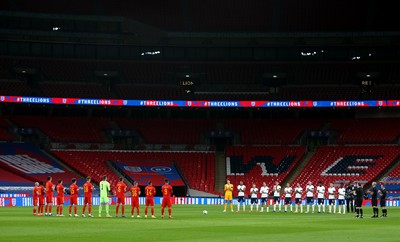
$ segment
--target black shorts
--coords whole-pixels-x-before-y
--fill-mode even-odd
[[[290,197],[285,197],[285,204],[288,205],[292,203],[292,198]]]
[[[358,207],[362,207],[362,205],[363,199],[356,199],[355,202],[355,206]]]
[[[306,200],[307,205],[308,204],[312,204],[313,202],[313,197],[307,197]]]
[[[344,205],[345,204],[345,200],[343,199],[339,199],[338,202],[339,205]]]
[[[324,200],[326,199],[322,198],[318,198],[318,205],[324,204]]]
[[[262,198],[261,199],[261,204],[267,204],[268,206],[267,202],[268,204],[268,198],[266,197]]]
[[[274,201],[275,205],[276,203],[280,203],[280,197],[274,197]]]
[[[238,203],[243,202],[245,202],[244,196],[239,196],[238,199]]]
[[[380,206],[382,207],[386,207],[386,199],[381,199],[380,202]]]
[[[251,198],[251,204],[257,204],[258,202],[258,198]]]
[[[329,205],[335,205],[336,203],[335,204],[335,199],[329,199]]]
[[[295,203],[297,204],[301,204],[302,203],[302,199],[300,198],[295,198]]]
[[[376,198],[371,200],[371,205],[374,207],[378,206],[377,205],[377,199]]]

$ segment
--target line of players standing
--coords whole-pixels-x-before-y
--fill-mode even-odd
[[[63,185],[63,180],[58,180],[58,184],[54,185],[52,182],[52,177],[48,176],[45,186],[43,182],[36,182],[33,191],[33,214],[36,216],[52,216],[52,211],[54,196],[54,191],[57,191],[56,202],[57,200],[56,216],[63,216],[64,195],[68,190]],[[92,212],[92,195],[94,187],[91,183],[91,178],[87,177],[83,186],[84,194],[84,204],[82,210],[82,217],[85,217],[86,208],[88,208],[88,217],[93,217]],[[102,205],[106,205],[106,217],[111,217],[109,214],[109,197],[111,190],[106,176],[104,176],[102,182],[100,182],[100,196],[99,217],[101,217]],[[169,218],[172,218],[172,206],[171,197],[173,190],[169,183],[168,179],[165,179],[165,183],[162,187],[163,199],[161,206],[161,217],[164,218],[164,209],[168,207]],[[118,218],[119,208],[121,206],[122,217],[125,217],[125,194],[129,188],[124,182],[122,176],[116,186],[117,195],[116,214]],[[79,186],[76,184],[76,180],[74,177],[68,191],[70,197],[69,217],[73,216],[78,217],[77,211]],[[154,215],[154,197],[156,194],[156,189],[152,186],[152,182],[150,180],[145,188],[146,199],[145,206],[145,218],[147,218],[148,208],[150,207],[152,218],[156,218]],[[132,200],[131,216],[134,217],[134,209],[136,209],[137,218],[140,218],[139,199],[141,192],[137,180],[130,189]]]
[[[364,192],[361,183],[350,184],[346,189],[342,182],[337,190],[332,182],[327,189],[328,197],[328,205],[329,213],[336,213],[336,205],[338,205],[338,214],[341,214],[343,208],[343,214],[351,212],[354,212],[354,203],[355,205],[356,218],[363,218],[363,212],[362,207],[363,199],[366,199],[368,195]],[[314,199],[317,199],[318,213],[325,212],[325,198],[326,188],[319,181],[316,190],[310,180],[305,189],[305,199],[306,209],[305,213],[310,213],[310,208],[313,214],[315,211],[315,206]],[[289,206],[290,212],[293,212],[293,192],[295,200],[295,213],[299,212],[303,213],[303,189],[298,182],[294,190],[288,182],[283,190],[284,204],[284,212],[287,212]],[[261,198],[261,208],[260,212],[264,212],[264,206],[269,213],[268,199],[269,195],[269,188],[264,181],[262,186],[259,190],[254,182],[249,190],[250,204],[250,212],[253,212],[254,204],[256,207],[256,211],[259,212],[259,193]],[[382,211],[382,217],[387,217],[386,202],[386,189],[382,183],[380,191],[376,188],[376,182],[372,182],[372,187],[367,191],[371,196],[371,203],[374,214],[372,218],[378,218],[378,209],[377,205],[378,197],[380,193],[380,204]],[[277,180],[272,188],[273,198],[273,212],[277,211],[281,212],[281,192],[282,188]],[[242,211],[246,211],[245,198],[246,187],[241,180],[237,188],[238,194],[237,213],[242,205]],[[228,179],[224,187],[225,197],[224,212],[226,212],[226,207],[230,202],[231,211],[233,212],[232,194],[233,186]]]

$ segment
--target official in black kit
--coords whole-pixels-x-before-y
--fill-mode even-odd
[[[386,190],[384,184],[381,184],[381,189],[378,191],[380,195],[380,205],[382,210],[382,214],[381,217],[387,217],[386,200]]]
[[[355,200],[356,216],[354,217],[359,218],[363,218],[363,211],[362,206],[364,194],[363,189],[360,183],[358,183],[354,191]]]
[[[354,192],[355,188],[356,188],[354,184],[348,184],[350,185],[346,188],[345,195],[346,203],[347,213],[351,212],[350,211],[350,209],[353,214],[354,210]]]
[[[372,182],[372,186],[369,190],[369,192],[371,195],[371,203],[373,210],[373,216],[370,218],[376,218],[380,217],[378,215],[379,211],[377,205],[378,207],[378,190],[376,186],[377,184],[376,182]]]

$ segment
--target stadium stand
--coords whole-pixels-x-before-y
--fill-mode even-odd
[[[64,167],[48,155],[31,144],[27,143],[0,143],[0,168],[10,173],[14,174],[14,176],[4,174],[11,179],[18,181],[25,184],[27,180],[32,181],[46,181],[48,176],[52,176],[58,179],[64,180],[66,184],[70,183],[72,178],[76,178],[80,185],[84,181],[76,174]],[[22,177],[24,179],[15,179],[18,177]]]
[[[393,162],[399,157],[400,151],[400,147],[397,145],[361,145],[357,146],[321,146],[318,149],[304,168],[294,181],[293,184],[299,183],[304,187],[308,181],[312,181],[314,185],[319,181],[322,181],[325,186],[328,186],[330,182],[337,184],[342,182],[347,183],[355,181],[366,182],[364,183],[371,182]]]
[[[278,144],[287,145],[294,144],[297,138],[301,136],[302,132],[309,130],[319,130],[323,124],[323,120],[313,119],[293,120],[287,119],[267,120],[263,119],[245,120],[236,119],[234,120],[225,120],[225,129],[235,131],[240,134],[241,144]]]
[[[386,188],[388,197],[397,198],[400,196],[400,165],[397,165],[388,175],[381,179],[380,183],[381,183],[385,184],[385,188]]]
[[[116,183],[118,182],[119,176],[114,173],[107,162],[110,161],[126,161],[130,162],[139,161],[174,161],[182,171],[189,184],[192,188],[212,193],[214,190],[214,161],[215,163],[214,153],[200,152],[152,152],[146,151],[142,152],[126,151],[94,151],[72,150],[52,150],[52,154],[53,154],[70,166],[79,171],[86,176],[91,176],[96,183],[100,182],[103,175],[107,175],[112,187],[115,187]]]
[[[106,141],[106,138],[102,132],[111,128],[107,119],[97,118],[71,117],[57,117],[35,116],[14,116],[9,118],[20,127],[25,128],[36,128],[40,130],[55,141],[71,142],[102,143]]]
[[[10,134],[11,133],[7,130],[12,127],[11,126],[6,120],[7,119],[3,116],[0,116],[0,141],[13,141],[15,138]]]
[[[269,186],[272,182],[277,181],[282,182],[304,155],[305,151],[305,147],[299,146],[228,146],[226,151],[228,175],[227,178],[230,179],[233,184],[238,184],[241,179],[249,188],[254,181],[260,187],[265,180]]]
[[[339,136],[337,140],[337,144],[389,144],[397,142],[400,134],[400,126],[398,125],[400,120],[397,118],[358,118],[360,119],[355,119],[333,120],[331,123],[331,129],[339,132]]]

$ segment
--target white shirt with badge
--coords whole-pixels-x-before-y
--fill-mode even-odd
[[[266,185],[265,188],[263,185],[260,190],[261,196],[261,198],[266,198],[268,197],[269,189]]]
[[[317,186],[317,198],[324,198],[325,191],[325,187],[323,186]]]
[[[238,185],[237,188],[238,192],[238,196],[245,196],[244,191],[246,190],[246,186],[244,185]]]

